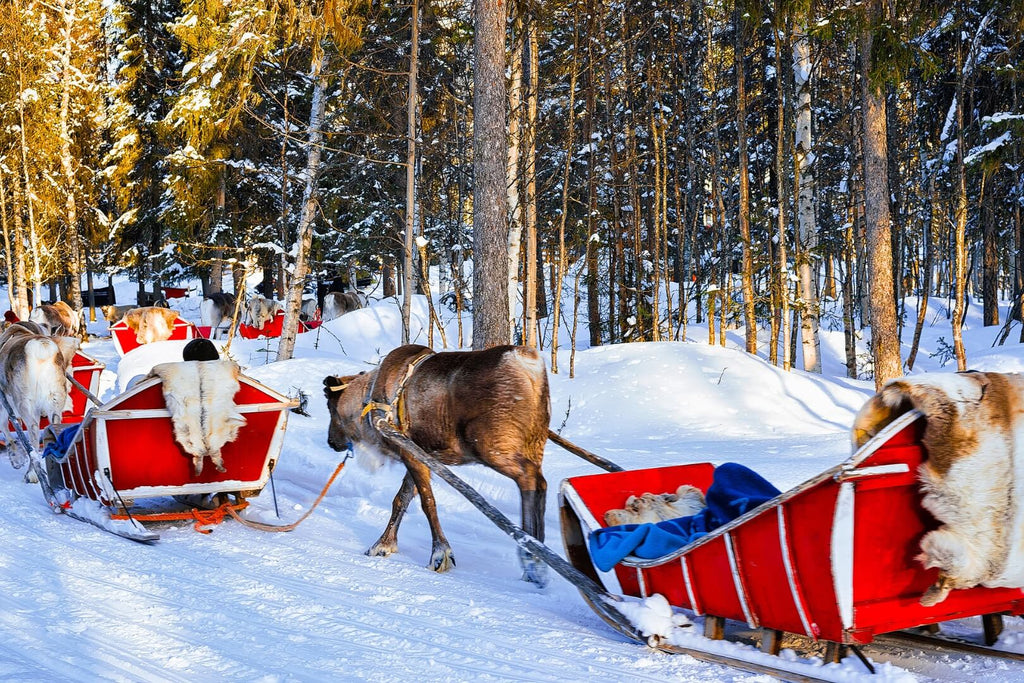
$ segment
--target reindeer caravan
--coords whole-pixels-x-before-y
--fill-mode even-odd
[[[549,568],[573,584],[599,616],[625,636],[669,652],[683,652],[748,670],[814,680],[813,668],[777,657],[772,665],[713,647],[729,619],[759,630],[762,649],[777,655],[785,633],[826,644],[827,659],[904,629],[981,615],[988,643],[999,633],[1002,614],[1024,615],[1024,507],[1015,486],[1024,469],[1021,377],[991,373],[944,374],[893,382],[866,404],[853,424],[854,453],[848,460],[785,492],[738,464],[697,463],[627,471],[551,433],[548,382],[543,361],[534,349],[507,346],[467,352],[440,352],[409,344],[387,354],[375,370],[323,379],[330,420],[325,440],[340,453],[356,444],[401,462],[406,470],[385,529],[366,553],[383,557],[396,552],[398,528],[414,496],[418,495],[433,537],[428,566],[439,573],[455,567],[455,555],[441,527],[430,481],[434,473],[464,495],[518,544],[524,579],[543,587]],[[104,405],[76,414],[74,391],[88,397],[95,367],[74,364],[76,346],[27,322],[0,335],[3,407],[17,436],[7,437],[16,459],[29,460],[51,507],[138,541],[156,539],[131,509],[145,498],[225,494],[241,501],[263,489],[279,456],[292,400],[240,374],[232,362],[207,357],[162,365]],[[548,439],[606,471],[561,481],[558,499],[565,559],[543,544],[546,491],[542,460]],[[448,469],[466,463],[482,463],[514,481],[520,492],[521,525],[514,524]],[[189,415],[197,399],[218,417],[198,426]],[[704,639],[684,628],[690,620],[703,621]],[[68,371],[86,369],[69,393]],[[42,432],[46,456],[37,453]]]
[[[175,342],[177,313],[160,307],[141,307],[125,312],[118,324],[132,331],[137,346],[159,343],[184,346],[180,361],[157,364],[114,399],[102,404],[96,396],[102,365],[78,351],[78,338],[49,335],[50,329],[33,322],[15,323],[0,336],[0,360],[3,364],[0,395],[7,449],[15,468],[30,464],[30,476],[38,480],[50,508],[135,541],[150,542],[159,537],[140,522],[192,517],[198,524],[217,520],[193,508],[187,513],[151,512],[140,505],[144,500],[169,498],[185,501],[213,501],[220,514],[235,514],[248,505],[245,499],[258,494],[267,483],[280,454],[289,410],[298,403],[242,374],[232,360],[221,360],[212,342],[186,335]],[[77,333],[77,325],[56,331]]]
[[[0,362],[4,363],[0,392],[5,441],[12,463],[18,468],[30,463],[28,478],[37,479],[51,508],[136,541],[153,541],[158,537],[140,522],[193,517],[197,525],[216,521],[225,514],[237,515],[266,485],[281,452],[289,411],[299,403],[242,374],[234,361],[220,359],[215,346],[204,338],[238,313],[233,296],[220,294],[204,299],[201,308],[205,330],[165,306],[103,307],[116,351],[124,358],[156,349],[150,360],[173,346],[181,361],[145,365],[146,373],[120,386],[121,393],[104,404],[97,397],[103,364],[79,351],[80,316],[64,302],[34,308],[28,321],[15,323],[0,336]],[[250,337],[281,335],[281,304],[258,296],[245,303],[240,333]],[[217,516],[190,507],[186,512],[153,512],[148,500],[167,499],[217,507]],[[316,299],[303,301],[301,332],[316,328],[320,317]]]

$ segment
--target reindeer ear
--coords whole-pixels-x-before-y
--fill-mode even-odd
[[[325,397],[329,399],[341,393],[348,385],[343,378],[335,376],[328,376],[323,380]]]

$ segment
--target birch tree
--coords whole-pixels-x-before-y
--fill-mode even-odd
[[[817,232],[814,201],[814,169],[815,155],[812,136],[812,108],[810,83],[812,64],[808,25],[810,11],[808,7],[797,15],[793,44],[793,58],[795,125],[794,153],[796,166],[795,183],[797,190],[797,262],[802,346],[804,371],[821,373],[819,327],[819,308],[815,270],[813,266],[817,244]]]

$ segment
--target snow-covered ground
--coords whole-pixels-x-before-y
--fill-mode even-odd
[[[185,681],[214,680],[303,681],[340,680],[712,681],[765,680],[691,658],[657,653],[611,632],[568,583],[555,576],[544,590],[521,581],[515,545],[454,490],[439,481],[435,486],[440,518],[458,562],[446,575],[425,569],[431,543],[426,521],[415,501],[401,529],[399,553],[384,559],[362,554],[383,529],[403,473],[396,465],[372,472],[350,462],[317,511],[299,528],[288,534],[265,534],[228,521],[206,536],[194,532],[188,524],[162,525],[158,544],[138,545],[48,511],[37,486],[22,483],[22,474],[0,460],[0,642],[0,680]],[[782,371],[739,350],[741,332],[730,332],[731,349],[690,342],[616,345],[578,351],[573,379],[568,378],[569,351],[559,352],[559,375],[551,374],[552,427],[571,440],[628,468],[706,461],[744,463],[784,490],[839,462],[849,454],[848,429],[855,413],[874,388],[870,382],[844,379],[842,330],[822,333],[826,376]],[[286,394],[309,393],[311,418],[292,414],[275,480],[282,522],[296,519],[311,503],[340,458],[325,444],[328,419],[322,388],[323,376],[367,369],[400,341],[401,325],[396,304],[384,301],[326,324],[320,333],[300,335],[295,360],[273,364],[276,341],[235,339],[229,352],[251,376]],[[886,652],[869,650],[886,680],[979,679],[1024,680],[1024,665],[987,663],[969,656],[916,657],[886,666]],[[966,336],[972,368],[1010,371],[1024,368],[1024,349],[1016,343],[990,350],[997,328],[982,329],[973,306]],[[549,483],[546,523],[549,545],[561,553],[557,484],[565,478],[598,470],[550,443],[543,466]],[[519,497],[512,482],[483,467],[463,467],[456,472],[517,523]],[[955,362],[940,368],[940,337],[952,341],[939,301],[930,311],[916,371],[953,371]],[[114,396],[118,358],[108,338],[88,343],[86,352],[104,361],[103,399]],[[821,671],[836,680],[868,679],[853,657]],[[269,486],[246,513],[254,519],[276,522]],[[1013,618],[1001,640],[1002,646],[1024,650],[1024,632]],[[426,305],[416,300],[413,341],[425,342]],[[197,296],[171,301],[188,319],[199,320]],[[914,311],[910,307],[905,338],[911,338]],[[690,327],[690,336],[706,340],[706,330]],[[447,328],[449,342],[457,339],[454,321]],[[106,325],[94,322],[89,328],[102,335]]]

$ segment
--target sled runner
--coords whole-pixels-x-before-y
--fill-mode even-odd
[[[122,319],[109,327],[115,347],[119,355],[123,357],[127,353],[142,345],[137,340],[135,331],[130,328],[126,322]],[[194,324],[179,317],[173,324],[169,340],[189,340],[200,336]]]
[[[80,426],[51,426],[47,440],[53,443],[45,450],[46,486],[52,489],[62,508],[87,508],[91,523],[134,540],[155,540],[158,536],[138,524],[138,520],[147,521],[147,515],[135,505],[143,499],[167,497],[195,499],[205,496],[235,497],[237,510],[245,506],[244,498],[257,495],[267,483],[281,450],[289,410],[295,402],[242,374],[234,401],[246,421],[240,428],[236,439],[225,444],[222,450],[224,473],[208,462],[199,475],[194,472],[193,458],[177,442],[170,412],[165,401],[160,377],[149,377],[102,406],[90,411]],[[111,529],[111,522],[125,521],[137,527],[134,534]]]
[[[926,419],[915,410],[896,419],[845,461],[676,550],[651,560],[629,555],[609,572],[598,571],[586,540],[609,509],[621,508],[628,495],[674,491],[682,483],[707,491],[716,467],[707,463],[581,476],[564,480],[559,493],[562,531],[568,559],[575,567],[614,594],[645,597],[659,592],[670,604],[705,616],[705,634],[719,638],[726,618],[763,629],[762,647],[777,653],[781,632],[790,632],[839,645],[866,644],[883,633],[971,616],[1024,613],[1024,591],[1018,588],[973,588],[953,591],[946,600],[928,608],[921,605],[919,598],[935,582],[938,570],[927,570],[916,560],[922,536],[939,525],[922,506],[917,470],[927,455],[921,444]]]

